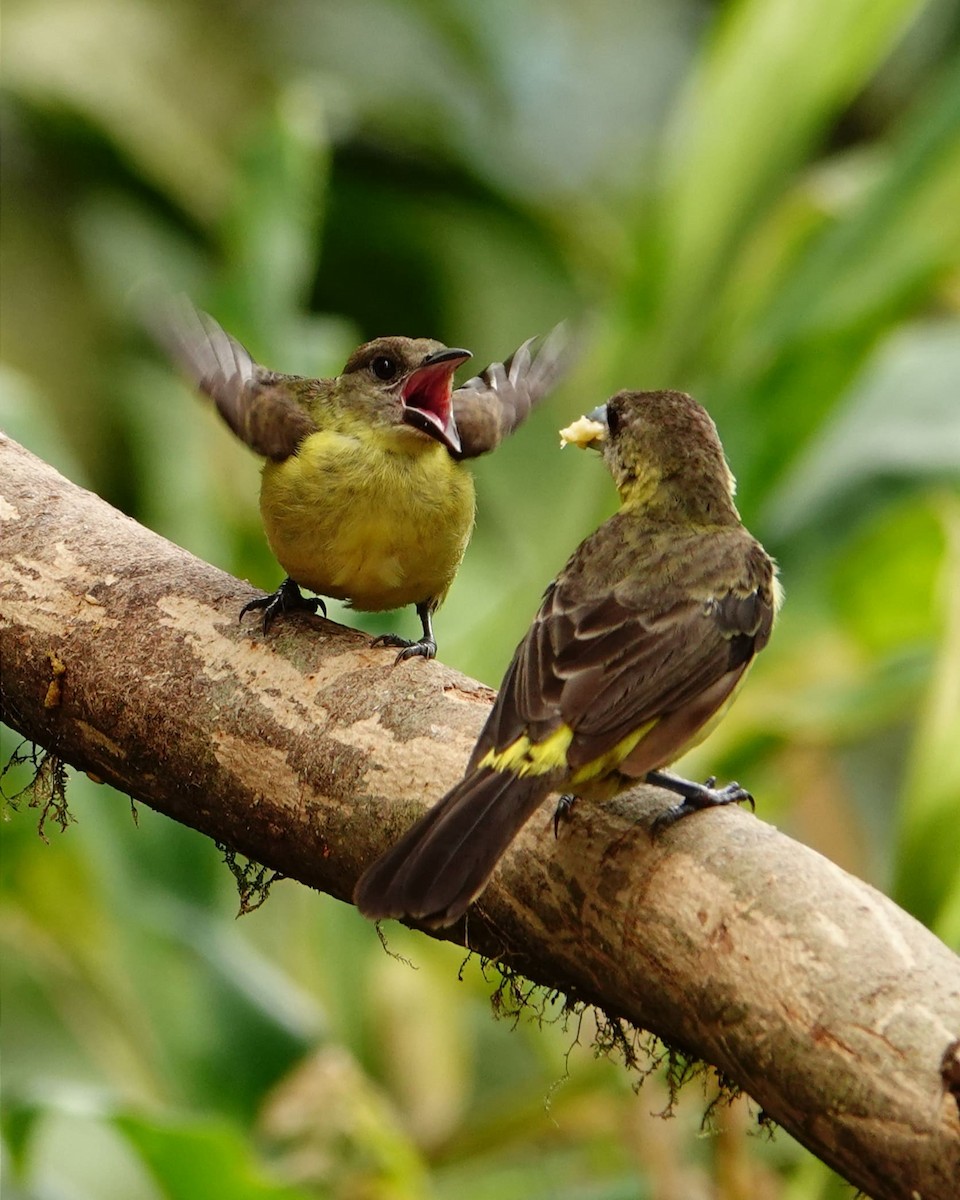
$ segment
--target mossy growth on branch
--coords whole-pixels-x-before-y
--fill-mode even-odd
[[[39,809],[38,832],[43,841],[47,841],[45,830],[48,820],[53,820],[63,832],[76,818],[69,810],[66,793],[67,779],[67,765],[55,750],[48,750],[25,739],[14,750],[0,772],[0,797],[6,807],[18,812],[25,797],[29,808]],[[13,770],[27,765],[32,774],[24,785],[11,794],[6,792],[2,782]]]

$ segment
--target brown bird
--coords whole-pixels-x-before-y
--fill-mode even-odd
[[[454,391],[452,373],[472,355],[429,339],[380,337],[357,348],[335,379],[312,379],[266,370],[212,318],[185,302],[153,326],[154,335],[199,390],[210,398],[235,434],[265,458],[259,506],[268,542],[288,577],[275,593],[247,603],[241,614],[262,607],[264,632],[277,615],[298,608],[325,611],[322,599],[304,598],[300,586],[365,611],[384,611],[415,604],[423,634],[416,642],[386,634],[375,642],[403,648],[397,659],[437,653],[431,620],[453,581],[472,532],[475,511],[474,482],[463,461],[493,450],[554,387],[567,369],[569,342],[559,325],[533,356],[530,338],[503,363],[495,363]]]
[[[364,873],[355,890],[354,902],[368,918],[405,917],[433,927],[454,923],[486,885],[503,852],[550,792],[602,799],[643,780],[679,793],[683,800],[655,823],[659,829],[694,810],[752,798],[735,783],[721,789],[684,780],[661,770],[704,737],[727,708],[753,659],[769,639],[780,597],[774,562],[743,526],[733,500],[734,484],[713,422],[701,406],[683,392],[622,392],[562,433],[566,441],[598,447],[620,493],[621,509],[581,544],[548,589],[532,625],[516,651],[461,781]]]

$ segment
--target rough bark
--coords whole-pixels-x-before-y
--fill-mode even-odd
[[[252,589],[139,526],[0,435],[0,641],[3,719],[25,736],[164,813],[305,884],[347,901],[361,869],[458,778],[491,699],[490,690],[437,663],[415,661],[394,667],[392,651],[371,649],[367,637],[306,615],[283,619],[267,639],[236,620]],[[555,841],[549,804],[528,824],[469,918],[447,934],[543,984],[648,1030],[719,1068],[819,1157],[876,1200],[955,1200],[960,1178],[960,958],[883,895],[747,812],[725,809],[683,822],[652,843],[649,822],[671,798],[645,787],[606,805],[580,805]]]

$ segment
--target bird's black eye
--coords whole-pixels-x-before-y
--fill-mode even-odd
[[[609,433],[611,437],[616,437],[619,431],[621,423],[621,418],[618,408],[608,403],[606,411],[607,424]]]
[[[398,374],[399,365],[395,359],[388,355],[378,355],[371,360],[370,367],[373,374],[381,381],[388,381],[394,378]]]

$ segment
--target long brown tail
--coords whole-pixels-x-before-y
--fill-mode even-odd
[[[391,917],[415,919],[428,926],[439,927],[454,923],[483,889],[503,853],[551,788],[541,776],[520,777],[488,768],[472,772],[411,827],[403,837],[365,872],[354,891],[354,902],[363,914],[372,919]]]

